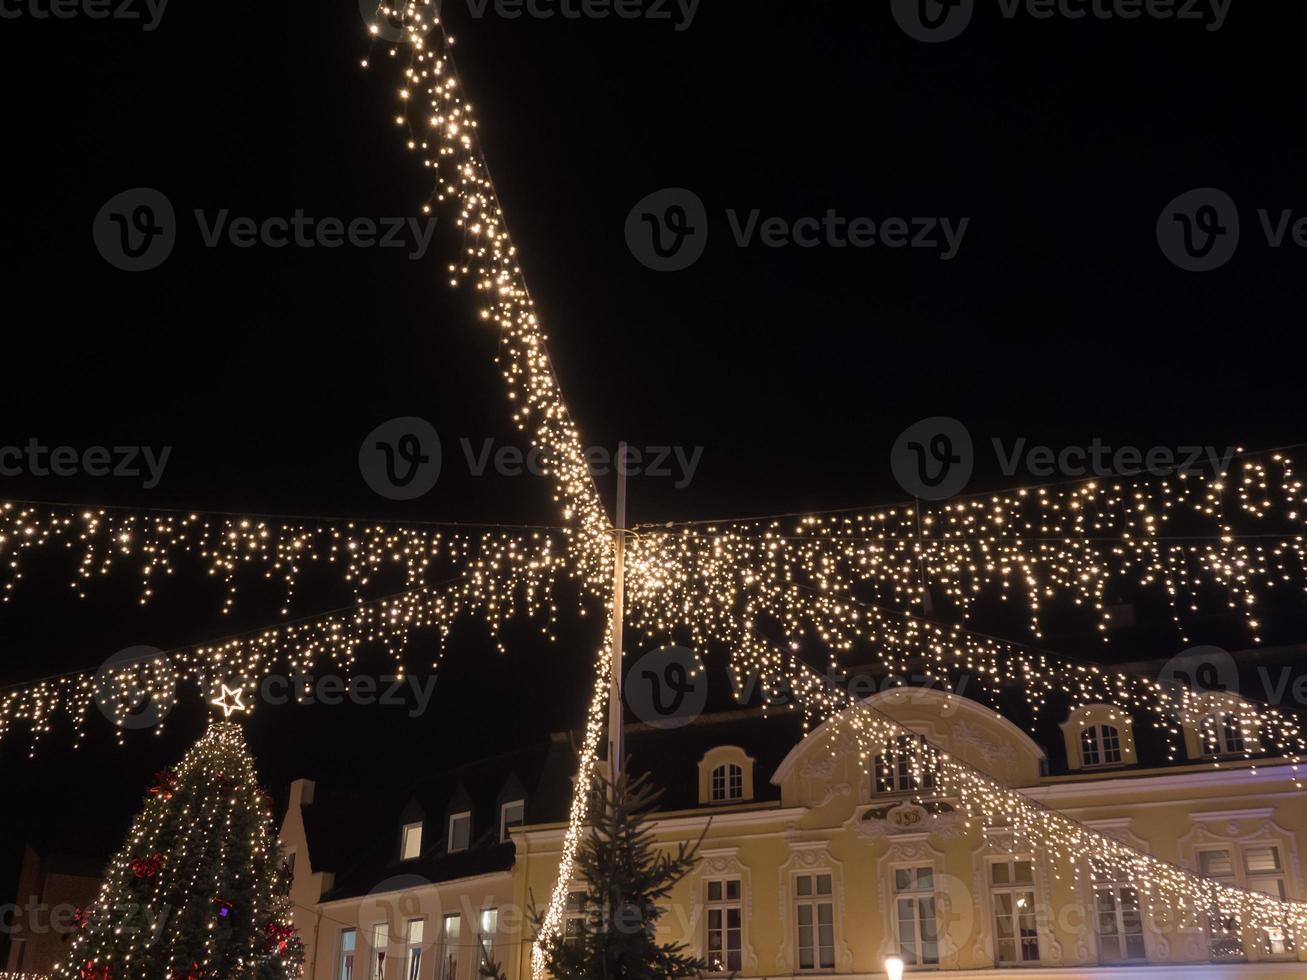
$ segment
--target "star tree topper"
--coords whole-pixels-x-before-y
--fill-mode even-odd
[[[243,689],[239,686],[233,688],[222,682],[220,695],[212,699],[209,703],[222,709],[224,719],[229,718],[235,712],[245,713],[250,710],[250,706],[246,706],[242,701]]]

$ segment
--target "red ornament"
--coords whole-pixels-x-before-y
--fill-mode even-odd
[[[169,980],[200,980],[205,975],[205,971],[196,961],[192,961],[190,968],[183,973],[170,968],[168,972]]]
[[[275,950],[278,955],[285,955],[290,942],[294,936],[296,930],[292,924],[282,924],[275,921],[268,921],[265,925],[265,940],[264,947],[266,952],[271,952]]]
[[[146,858],[134,858],[131,863],[131,870],[137,879],[153,878],[158,872],[164,860],[162,853],[156,852]]]
[[[152,795],[157,795],[166,800],[171,799],[176,785],[177,776],[173,770],[161,770],[155,773],[155,785],[148,787],[148,792]]]
[[[91,960],[87,960],[81,968],[79,972],[83,980],[111,980],[111,970],[109,964],[97,965]]]

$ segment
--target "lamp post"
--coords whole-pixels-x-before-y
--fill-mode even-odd
[[[886,958],[884,965],[888,980],[902,980],[904,969],[904,964],[901,958],[896,957]]]

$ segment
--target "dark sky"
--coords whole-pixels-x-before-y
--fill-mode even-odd
[[[981,448],[974,487],[1007,486],[989,443],[1271,446],[1300,442],[1305,249],[1267,247],[1256,210],[1306,212],[1299,11],[1238,1],[1218,31],[1196,22],[1003,17],[997,0],[979,0],[972,25],[947,44],[920,44],[897,27],[886,2],[704,3],[686,29],[648,20],[473,17],[465,0],[448,2],[460,67],[571,409],[589,444],[703,447],[694,479],[633,478],[630,518],[655,521],[871,504],[904,498],[889,471],[889,449],[900,430],[928,415],[960,418]],[[0,445],[172,447],[158,486],[121,478],[0,477],[0,497],[272,513],[476,521],[554,521],[544,480],[470,476],[459,440],[519,444],[494,362],[495,340],[442,272],[459,243],[445,214],[421,262],[398,250],[205,247],[194,216],[413,216],[430,185],[391,121],[396,77],[379,49],[368,72],[363,20],[352,2],[167,6],[154,31],[123,21],[36,19],[27,0],[1,26],[6,205],[0,232],[6,267]],[[553,649],[519,636],[509,657],[494,657],[475,623],[455,637],[430,712],[410,720],[403,709],[262,709],[251,723],[251,742],[270,785],[350,761],[364,781],[464,758],[473,729],[489,751],[580,722],[595,634],[582,622]],[[257,601],[225,620],[205,582],[175,581],[168,602],[143,612],[111,595],[81,605],[65,594],[66,565],[32,567],[22,600],[0,612],[1,682],[96,665],[122,646],[200,641],[267,621]],[[35,828],[71,849],[121,835],[149,773],[183,753],[205,716],[187,704],[159,737],[116,748],[106,725],[94,724],[77,754],[58,731],[29,763],[21,739],[1,747],[10,845]],[[736,246],[727,213],[765,217],[970,218],[956,257],[921,249]],[[378,424],[402,414],[427,418],[441,435],[446,464],[435,490],[411,503],[379,498],[358,474],[359,441]],[[1160,251],[1154,228],[1165,204],[1193,187],[1219,187],[1238,203],[1243,235],[1232,261],[1212,273],[1182,272]],[[180,216],[177,248],[159,268],[131,275],[111,267],[94,246],[91,222],[110,197],[135,187],[158,188]],[[635,260],[622,230],[635,202],[665,186],[692,189],[708,209],[705,255],[682,272],[655,273]]]

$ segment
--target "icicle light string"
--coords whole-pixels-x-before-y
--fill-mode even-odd
[[[307,673],[326,662],[346,674],[353,669],[361,646],[380,643],[402,677],[405,673],[404,652],[413,629],[436,628],[440,653],[431,665],[437,667],[449,634],[459,617],[469,614],[483,618],[501,652],[505,649],[501,629],[509,619],[523,617],[541,620],[540,633],[553,642],[558,609],[550,578],[541,576],[541,570],[564,561],[543,542],[520,541],[509,543],[495,538],[451,578],[338,610],[236,635],[212,643],[189,646],[132,661],[107,663],[100,671],[60,675],[0,690],[0,738],[5,737],[14,721],[28,722],[32,752],[58,715],[72,720],[76,744],[84,737],[86,717],[92,704],[97,705],[121,735],[145,695],[170,707],[179,684],[192,681],[203,689],[221,679],[251,690],[279,665],[291,675]]]
[[[10,602],[23,576],[23,559],[35,549],[65,550],[79,556],[69,585],[82,597],[96,581],[118,573],[139,577],[141,604],[148,603],[161,583],[186,565],[220,581],[224,586],[223,613],[232,609],[242,580],[280,581],[283,594],[281,614],[289,614],[299,577],[311,567],[334,566],[355,595],[365,599],[367,588],[383,575],[398,571],[406,587],[413,588],[451,573],[462,574],[473,598],[478,581],[493,589],[499,569],[510,569],[528,593],[552,604],[556,579],[576,577],[566,558],[573,529],[451,529],[432,526],[398,526],[372,522],[340,524],[265,521],[254,517],[209,515],[198,512],[133,511],[114,508],[81,508],[1,502],[0,507],[0,559],[3,563],[3,602]],[[487,592],[488,607],[499,599]]]
[[[640,567],[646,590],[699,583],[703,591],[731,597],[745,587],[786,590],[798,579],[836,596],[868,591],[879,606],[920,609],[926,601],[954,607],[964,619],[982,596],[1024,597],[1033,634],[1040,637],[1043,608],[1060,597],[1092,611],[1105,641],[1112,620],[1108,597],[1123,585],[1164,596],[1180,626],[1186,614],[1198,611],[1201,596],[1211,592],[1244,617],[1256,643],[1260,640],[1259,596],[1278,587],[1307,589],[1307,529],[1300,482],[1290,456],[1276,451],[1267,458],[1245,458],[1235,475],[1184,474],[1131,481],[1094,481],[1069,487],[1015,492],[935,505],[909,506],[839,516],[806,515],[792,521],[644,530],[632,543],[632,562]],[[1172,528],[1189,523],[1196,534],[1172,533]]]
[[[1076,883],[1086,870],[1108,870],[1137,885],[1149,911],[1233,915],[1245,928],[1289,931],[1299,949],[1307,936],[1307,904],[1282,900],[1261,892],[1231,887],[1161,860],[1111,838],[1007,786],[933,744],[917,732],[852,695],[795,658],[783,658],[777,650],[778,677],[783,677],[809,723],[825,722],[823,733],[832,757],[855,756],[863,773],[869,773],[875,759],[904,758],[916,787],[934,784],[927,793],[919,789],[914,801],[943,800],[963,813],[967,831],[976,832],[988,828],[1005,830],[1011,851],[1033,852],[1053,866],[1058,881],[1069,872]]]

